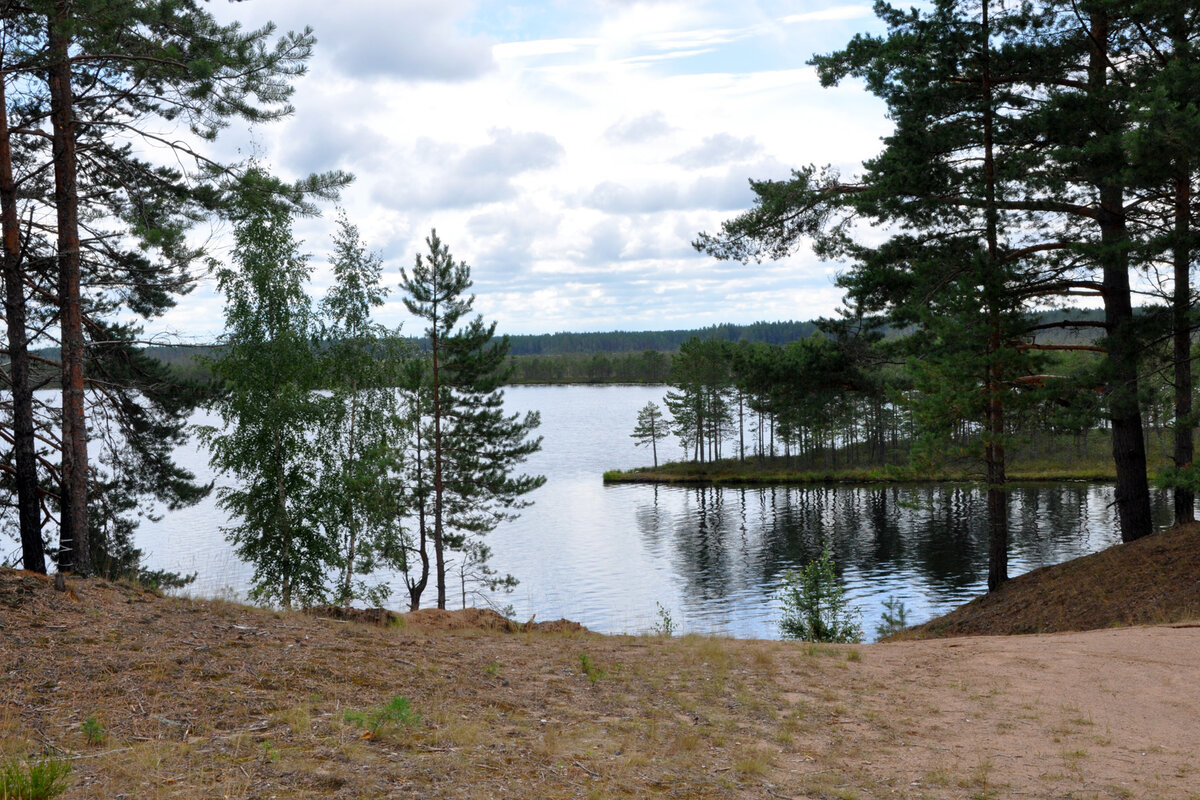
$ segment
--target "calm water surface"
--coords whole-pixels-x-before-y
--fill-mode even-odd
[[[513,593],[494,598],[500,606],[512,604],[519,619],[571,619],[605,633],[646,632],[660,622],[658,603],[668,612],[678,631],[776,638],[779,609],[774,596],[784,571],[813,559],[827,543],[832,548],[853,604],[861,608],[869,638],[889,596],[904,600],[911,622],[923,621],[981,594],[987,586],[986,501],[980,490],[966,486],[709,488],[602,485],[602,471],[650,464],[651,454],[629,438],[639,409],[651,400],[662,404],[663,387],[571,386],[567,387],[512,387],[505,394],[511,411],[540,410],[544,448],[527,463],[527,471],[546,475],[548,482],[531,496],[535,505],[489,535],[494,567],[522,581]],[[1111,485],[1056,484],[1013,488],[1010,499],[1012,575],[1096,551],[1119,541]],[[189,593],[205,596],[243,594],[250,583],[251,569],[237,559],[219,529],[226,521],[211,498],[201,506],[167,514],[160,522],[145,522],[137,537],[150,567],[199,574]],[[191,447],[179,453],[185,465],[208,477],[207,454]],[[660,461],[683,455],[673,440],[660,445]],[[1162,525],[1170,518],[1166,501],[1155,497],[1155,511]],[[392,607],[404,608],[407,595],[396,580]]]

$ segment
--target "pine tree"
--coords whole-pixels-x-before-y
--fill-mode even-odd
[[[123,420],[128,410],[182,431],[187,415],[176,413],[174,399],[157,408],[145,390],[163,375],[125,367],[137,361],[140,327],[110,322],[118,314],[152,318],[165,312],[194,283],[197,267],[207,267],[204,251],[185,235],[191,225],[222,212],[245,164],[221,164],[205,154],[205,144],[233,119],[262,123],[289,114],[290,78],[300,74],[314,42],[309,31],[284,36],[272,47],[273,27],[247,31],[236,25],[219,26],[202,5],[191,0],[32,0],[21,5],[8,4],[2,9],[5,89],[20,89],[6,104],[10,149],[0,154],[21,189],[18,218],[54,219],[55,224],[31,228],[21,246],[24,259],[7,261],[6,300],[12,306],[16,287],[27,286],[28,313],[8,316],[8,340],[14,355],[14,417],[23,428],[31,415],[43,441],[64,433],[55,446],[63,455],[38,460],[59,489],[61,518],[60,568],[88,571],[90,529],[112,528],[101,520],[90,526],[88,507],[117,508],[125,503],[89,502],[88,480],[108,487],[109,464],[125,455],[154,449],[149,439],[110,444],[102,430],[84,417],[106,406],[109,415]],[[65,418],[61,424],[36,404],[24,386],[20,351],[31,338],[48,335],[46,303],[52,303],[62,328],[61,339]],[[299,203],[302,191],[326,191],[346,180],[336,174],[305,181],[291,193]],[[146,457],[142,464],[160,471],[160,485],[185,477],[173,461]],[[16,490],[41,482],[28,458],[18,456]],[[122,374],[129,383],[114,385],[90,377],[101,370]],[[5,241],[15,247],[13,215],[6,216]],[[165,150],[170,153],[157,164],[138,154]],[[88,436],[98,437],[99,452],[88,455]],[[21,433],[14,446],[20,453],[29,434]],[[190,387],[179,387],[176,398],[191,396]],[[193,133],[163,135],[176,127]]]
[[[657,449],[657,441],[666,437],[666,426],[664,422],[664,417],[658,405],[649,401],[638,413],[637,420],[632,436],[636,441],[636,445],[642,446],[649,444],[652,449],[654,467],[658,468]]]
[[[880,4],[876,10],[890,27],[887,38],[858,37],[844,52],[815,60],[827,83],[855,74],[887,102],[896,126],[881,155],[865,164],[863,174],[847,181],[832,171],[806,167],[784,182],[754,182],[756,208],[725,224],[718,236],[701,235],[696,246],[716,256],[743,260],[784,255],[805,239],[814,240],[821,255],[856,259],[865,266],[887,262],[897,267],[872,287],[860,282],[856,299],[868,309],[887,307],[897,295],[928,303],[939,291],[965,292],[990,321],[982,364],[988,399],[985,407],[989,466],[1002,465],[1003,402],[1021,373],[1004,376],[1002,366],[1015,360],[1007,343],[1017,341],[1016,354],[1049,349],[1036,341],[1036,332],[1051,327],[1095,326],[1097,322],[1069,320],[1021,327],[1019,313],[1028,303],[1054,304],[1082,294],[1104,300],[1103,343],[1071,347],[1100,352],[1117,476],[1117,502],[1123,538],[1135,539],[1151,531],[1138,386],[1140,357],[1146,345],[1132,311],[1130,273],[1142,234],[1130,182],[1136,180],[1129,151],[1134,125],[1133,98],[1150,85],[1131,65],[1146,63],[1144,30],[1164,6],[1107,2],[1007,6],[941,0],[930,9],[902,11]],[[898,223],[905,230],[880,249],[856,244],[850,227],[857,221]],[[1001,470],[989,470],[989,486],[1001,485]],[[933,258],[943,247],[960,252]]]
[[[446,608],[446,551],[465,552],[468,547],[528,504],[523,497],[545,482],[543,476],[513,475],[513,470],[540,447],[540,439],[528,438],[540,422],[536,411],[521,417],[504,413],[502,387],[509,372],[507,337],[495,338],[495,322],[487,326],[479,315],[458,328],[460,320],[471,311],[475,296],[465,294],[472,284],[467,263],[455,261],[434,230],[427,239],[428,258],[418,253],[412,273],[402,270],[402,287],[407,310],[428,323],[425,332],[429,353],[427,409],[428,429],[418,426],[417,434],[424,446],[428,467],[419,475],[428,485],[409,488],[409,494],[432,501],[427,516],[419,506],[419,538],[432,546],[438,608]],[[418,583],[409,586],[414,608],[419,602]],[[495,586],[505,583],[507,577],[494,579]],[[481,550],[473,550],[477,561]]]

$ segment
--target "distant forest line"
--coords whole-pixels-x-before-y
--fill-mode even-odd
[[[701,328],[654,331],[567,332],[509,335],[513,370],[509,384],[665,384],[669,382],[672,355],[691,339],[755,343],[781,346],[807,338],[820,330],[820,320],[757,322],[745,325],[726,323]],[[210,356],[217,350],[216,345],[159,345],[147,347],[144,352],[190,377],[199,378],[207,375],[199,359]],[[1094,331],[1047,331],[1040,339],[1049,343],[1085,341],[1095,336]],[[1096,310],[1071,311],[1073,319],[1102,319],[1103,311]],[[1049,311],[1039,315],[1040,322],[1055,322],[1067,317],[1065,311]],[[422,337],[406,337],[414,348],[425,350],[428,342]],[[888,337],[903,335],[903,331],[888,331]]]
[[[748,325],[722,324],[701,328],[658,331],[622,331],[509,335],[514,369],[509,384],[634,383],[665,384],[670,376],[670,355],[691,339],[783,345],[809,337],[819,329],[816,321],[754,322]],[[147,347],[145,352],[190,377],[204,377],[206,373],[201,361],[216,351],[216,345],[164,345]],[[425,350],[429,346],[425,337],[406,337],[414,349]]]

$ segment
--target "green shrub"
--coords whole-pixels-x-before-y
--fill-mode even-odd
[[[877,639],[883,639],[898,633],[908,627],[907,610],[902,600],[890,596],[883,602],[884,610],[881,617],[881,622],[876,627]]]
[[[11,759],[0,765],[0,800],[49,800],[65,792],[67,788],[67,777],[71,770],[70,763],[52,758],[29,761]]]
[[[606,677],[606,673],[591,661],[590,657],[585,653],[580,653],[578,656],[582,670],[593,685],[597,684],[600,680]]]
[[[655,634],[666,638],[672,637],[675,631],[676,627],[669,610],[660,603],[656,602],[659,621],[654,628]]]
[[[367,730],[367,736],[371,738],[403,728],[415,727],[421,720],[420,715],[413,711],[407,698],[402,696],[395,696],[388,704],[375,709],[364,711],[348,710],[343,713],[345,721]]]
[[[91,715],[81,723],[81,730],[88,744],[95,745],[99,745],[103,744],[106,738],[106,732],[95,714]]]
[[[832,554],[827,548],[819,558],[811,562],[798,572],[790,570],[785,574],[778,596],[783,606],[783,616],[780,622],[781,633],[786,638],[814,642],[850,643],[862,641],[862,629],[857,609],[849,609],[844,588],[838,580]]]

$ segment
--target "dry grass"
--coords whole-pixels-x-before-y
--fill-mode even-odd
[[[501,625],[488,612],[382,617],[373,625],[204,601],[161,597],[127,586],[72,579],[75,600],[27,573],[0,571],[0,666],[6,678],[0,694],[0,752],[19,756],[51,751],[73,760],[72,797],[583,797],[759,797],[775,762],[777,729],[788,710],[774,681],[779,653],[799,662],[786,645],[701,638],[602,637],[559,622],[541,630]],[[372,724],[401,695],[420,719],[414,724]],[[80,725],[93,714],[104,721],[105,744],[88,745]]]
[[[849,647],[715,639],[599,636],[560,621],[545,628],[503,624],[486,612],[381,615],[375,624],[276,612],[227,603],[161,597],[134,587],[73,579],[69,595],[26,573],[0,570],[0,757],[63,756],[74,766],[68,798],[579,798],[833,798],[1006,796],[1005,761],[983,761],[990,749],[946,760],[947,747],[962,747],[964,731],[995,730],[1023,750],[1038,741],[1046,766],[1034,762],[1023,789],[1068,790],[1128,744],[1122,731],[1081,702],[1042,721],[1028,718],[1031,697],[1015,697],[992,676],[969,681],[946,657],[921,650],[945,642]],[[1192,780],[1173,776],[1178,756],[1169,746],[1151,755],[1163,764],[1154,789],[1163,798]],[[104,744],[89,743],[83,724],[92,715],[103,724]],[[412,716],[388,716],[399,698],[405,699]],[[930,669],[953,669],[930,687]],[[994,716],[981,725],[967,717]]]

